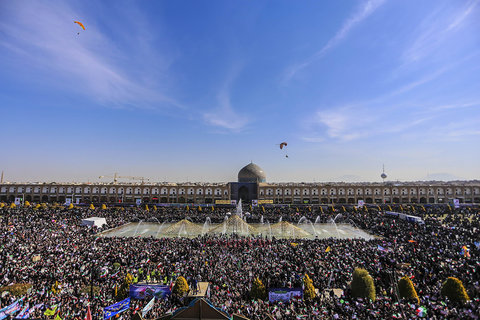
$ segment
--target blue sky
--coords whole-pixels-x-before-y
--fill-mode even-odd
[[[480,179],[480,1],[419,1],[413,0],[313,1],[12,1],[0,0],[0,133],[3,138],[0,166],[9,181],[98,181],[98,175],[118,174],[150,177],[153,181],[235,181],[238,170],[252,160],[266,171],[268,181],[379,181],[383,163],[390,179],[403,181],[442,178]],[[287,140],[288,159],[277,144]],[[87,29],[83,31],[73,20],[81,21]]]

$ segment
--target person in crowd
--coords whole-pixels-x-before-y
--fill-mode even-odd
[[[417,206],[401,208],[422,218],[426,224],[417,224],[393,218],[385,213],[386,208],[364,208],[346,207],[339,215],[330,208],[294,207],[248,208],[247,223],[287,221],[297,223],[303,217],[313,222],[326,223],[336,216],[336,223],[349,223],[377,236],[374,240],[325,238],[299,239],[292,245],[292,239],[279,239],[260,236],[243,237],[236,235],[209,234],[192,238],[182,237],[163,238],[149,237],[102,237],[99,232],[131,222],[174,222],[185,218],[195,223],[203,223],[208,215],[213,223],[222,223],[229,208],[205,212],[192,209],[164,207],[155,211],[135,208],[97,210],[94,214],[87,208],[5,208],[0,209],[0,287],[29,282],[33,286],[24,296],[23,305],[28,304],[33,311],[29,318],[41,318],[47,309],[56,306],[61,319],[84,319],[89,304],[93,319],[102,319],[104,308],[118,301],[118,290],[128,273],[137,281],[171,285],[179,275],[189,279],[194,293],[201,281],[210,282],[210,302],[229,313],[240,313],[252,319],[264,319],[267,314],[276,319],[389,319],[397,316],[410,319],[419,317],[418,308],[424,306],[430,319],[477,319],[480,312],[480,252],[479,248],[480,208],[471,206],[455,209],[445,206]],[[284,303],[252,298],[250,294],[253,281],[258,277],[267,288],[301,287],[305,273],[313,280],[313,286],[321,291],[336,288],[344,290],[341,297],[320,294],[312,300],[293,300]],[[365,268],[374,279],[377,296],[375,301],[352,298],[349,285],[355,267]],[[456,277],[462,281],[471,299],[462,305],[454,302],[440,294],[442,283],[449,277]],[[419,303],[396,298],[395,282],[405,274],[413,280],[420,299]],[[183,306],[182,300],[173,295],[156,301],[146,318],[155,318]],[[81,220],[93,215],[105,217],[109,225],[99,229],[81,226]],[[141,311],[150,300],[132,300],[128,315]],[[2,293],[0,300],[0,309],[11,304],[18,298],[9,293]],[[461,251],[464,246],[468,248],[468,254]],[[89,296],[92,283],[94,296]]]

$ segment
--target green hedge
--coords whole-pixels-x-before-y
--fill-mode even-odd
[[[265,299],[267,295],[266,293],[266,289],[264,285],[261,280],[258,277],[254,279],[251,290],[250,295],[253,299],[259,299],[263,300]]]
[[[309,274],[305,274],[304,279],[304,297],[306,300],[310,300],[314,298],[315,298],[316,295],[314,285],[313,287],[313,282],[309,276],[307,275]]]
[[[179,276],[176,280],[172,291],[173,294],[178,296],[182,296],[188,292],[189,291],[189,287],[187,282],[185,278],[183,276]]]
[[[419,299],[413,283],[409,277],[405,276],[399,280],[398,284],[398,288],[401,299],[402,298],[409,300],[414,300],[418,303],[419,303]]]
[[[449,277],[443,284],[441,291],[442,296],[446,296],[451,300],[457,302],[464,302],[470,300],[470,299],[464,287],[462,282],[458,279],[454,277]]]
[[[351,285],[352,296],[355,298],[367,298],[373,301],[377,300],[376,299],[375,287],[374,284],[373,279],[365,269],[356,268],[353,273],[353,279]]]

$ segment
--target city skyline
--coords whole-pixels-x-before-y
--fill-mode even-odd
[[[478,1],[407,1],[367,0],[293,3],[286,1],[227,2],[223,1],[151,2],[118,2],[112,3],[57,1],[1,2],[0,7],[0,86],[0,107],[3,117],[0,133],[4,139],[0,170],[5,171],[5,181],[107,182],[97,178],[103,175],[143,176],[155,181],[234,182],[239,169],[252,161],[264,169],[269,182],[319,182],[334,181],[357,182],[380,182],[383,164],[389,181],[450,180],[480,180],[480,37],[480,6]],[[279,143],[289,142],[285,150],[280,150]],[[83,22],[84,30],[72,21]]]

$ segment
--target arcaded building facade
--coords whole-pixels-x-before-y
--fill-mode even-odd
[[[480,181],[430,182],[394,182],[362,183],[267,183],[265,172],[256,164],[250,163],[239,171],[237,182],[217,183],[101,183],[16,183],[4,182],[0,183],[0,201],[7,202],[13,202],[17,198],[31,202],[51,202],[64,203],[68,200],[74,203],[86,204],[91,203],[101,203],[112,204],[116,203],[179,204],[225,204],[232,200],[242,199],[245,204],[255,200],[262,203],[283,204],[306,204],[310,205],[333,204],[357,204],[359,200],[369,203],[398,203],[402,204],[415,203],[427,204],[448,203],[457,198],[460,203],[475,204],[480,204]]]

